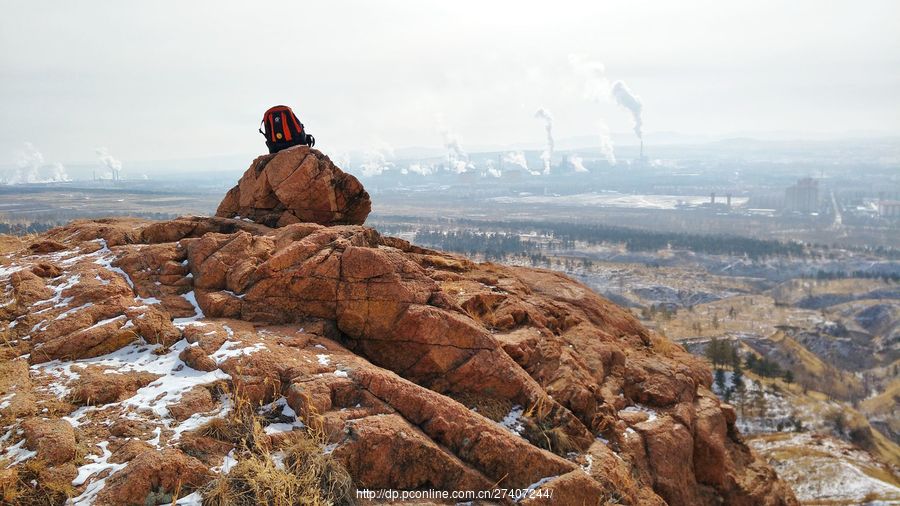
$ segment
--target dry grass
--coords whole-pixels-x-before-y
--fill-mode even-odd
[[[783,283],[772,290],[773,295],[779,303],[794,304],[807,297],[831,294],[857,294],[891,285],[879,279],[865,279],[853,278],[829,280],[822,280],[799,278]]]
[[[0,234],[0,254],[6,254],[18,251],[24,248],[26,243],[20,238],[15,236],[4,234]]]
[[[537,402],[531,405],[522,416],[523,436],[534,445],[562,456],[574,451],[579,451],[578,447],[562,427],[554,425],[552,416],[553,406],[540,397]]]
[[[881,394],[864,400],[860,404],[860,410],[868,414],[874,414],[887,415],[895,413],[900,405],[900,378],[894,378]]]
[[[776,331],[776,325],[804,321],[808,318],[816,315],[816,312],[787,307],[777,306],[772,298],[764,295],[741,295],[694,306],[692,311],[682,309],[671,319],[657,321],[658,326],[671,338],[676,340],[700,336],[720,336],[728,333],[751,332],[763,335],[770,335]],[[700,333],[696,332],[699,325]],[[734,312],[732,317],[732,307]]]
[[[781,447],[766,453],[766,458],[773,459],[780,461],[800,463],[805,461],[812,462],[820,462],[826,460],[838,460],[832,452],[812,446],[795,445]],[[852,461],[860,471],[872,478],[896,486],[900,486],[900,478],[891,471],[889,467],[874,461],[870,464]],[[780,433],[768,435],[756,436],[753,438],[769,442],[776,441],[782,441],[790,438],[791,434]]]
[[[879,460],[893,466],[900,466],[900,447],[879,431],[872,427],[865,416],[847,403],[839,403],[840,408],[830,408],[827,396],[817,391],[807,390],[801,385],[784,383],[781,379],[763,378],[751,373],[745,373],[750,378],[765,385],[778,388],[789,400],[796,407],[805,407],[816,419],[825,420],[830,413],[834,417],[836,409],[842,415],[843,437],[866,451]],[[887,481],[900,484],[896,479]]]
[[[65,503],[67,499],[74,496],[75,490],[67,480],[57,484],[58,480],[46,479],[43,473],[47,468],[45,462],[40,459],[32,458],[18,465],[14,468],[7,469],[7,462],[0,462],[0,502],[5,505],[30,506],[41,506],[61,504]]]
[[[676,355],[681,355],[685,353],[685,350],[679,345],[675,343],[663,335],[660,335],[656,333],[651,333],[650,340],[651,338],[651,345],[655,352],[668,358],[672,358]]]
[[[825,393],[832,397],[840,399],[849,399],[855,396],[862,396],[863,388],[861,380],[851,373],[843,371],[821,360],[818,356],[790,337],[780,331],[770,337],[771,342],[777,344],[781,352],[791,364],[790,369],[793,373],[797,383],[811,389]]]
[[[341,463],[325,452],[326,437],[318,425],[309,425],[307,431],[295,431],[279,441],[278,448],[272,448],[263,427],[267,420],[246,399],[238,395],[232,395],[234,409],[229,416],[211,421],[199,429],[199,434],[234,444],[237,462],[228,474],[222,473],[202,490],[205,506],[246,506],[339,505],[355,503],[355,489],[350,476]],[[274,455],[281,456],[280,462],[276,462]]]
[[[263,453],[269,450],[269,440],[264,431],[262,422],[253,405],[244,397],[237,395],[232,395],[233,409],[226,417],[212,419],[197,430],[200,435],[210,437],[217,440],[234,444],[240,451]]]
[[[512,402],[508,400],[470,393],[453,393],[448,396],[470,409],[474,409],[478,413],[493,421],[500,422],[509,413],[513,406]]]

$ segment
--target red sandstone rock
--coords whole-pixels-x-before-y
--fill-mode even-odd
[[[423,249],[363,227],[297,223],[278,228],[220,217],[185,218],[159,223],[124,220],[81,221],[52,231],[45,237],[65,247],[57,276],[41,277],[50,256],[13,256],[23,269],[8,277],[14,302],[0,311],[12,347],[36,366],[51,360],[95,357],[135,343],[164,354],[182,338],[188,343],[171,375],[219,370],[230,375],[229,387],[256,405],[282,399],[308,423],[321,429],[358,483],[388,487],[479,488],[496,482],[523,488],[540,481],[559,498],[585,498],[592,503],[617,497],[629,504],[796,504],[785,484],[741,442],[734,426],[734,410],[711,395],[709,369],[675,345],[658,351],[650,334],[627,312],[556,272],[473,263],[461,257]],[[94,443],[105,441],[129,467],[110,477],[99,498],[107,503],[142,503],[151,489],[172,491],[179,478],[190,488],[206,481],[209,467],[219,465],[229,446],[195,433],[175,438],[170,425],[217,406],[203,386],[185,392],[168,405],[169,427],[153,419],[108,421],[109,414],[85,415],[78,430]],[[288,167],[321,162],[317,152],[299,148],[276,165],[277,156],[258,161],[222,206],[240,205],[244,188],[260,202],[280,197],[273,187],[257,195],[270,179],[297,188]],[[99,404],[124,400],[152,376],[107,374],[88,368],[71,387],[73,399]],[[8,410],[24,399],[39,399],[29,382],[47,380],[37,372],[32,380],[22,359]],[[495,423],[516,404],[522,411],[520,436]],[[265,224],[278,225],[288,208],[254,207]],[[500,417],[467,406],[502,405]],[[634,404],[656,415],[622,410]],[[171,318],[198,318],[175,326]],[[174,444],[202,462],[171,449]],[[128,436],[145,442],[125,445]],[[14,388],[0,384],[4,396]],[[453,398],[477,400],[464,405]],[[145,446],[160,443],[162,451]]]
[[[182,497],[210,480],[208,468],[198,460],[174,449],[168,449],[160,451],[150,449],[136,455],[129,463],[127,467],[108,478],[106,486],[99,494],[97,504],[108,505],[144,505],[149,492],[174,493],[177,489]]]
[[[282,226],[294,223],[308,222],[326,225],[347,224],[362,224],[370,211],[371,205],[368,194],[356,178],[342,171],[332,163],[329,158],[317,150],[302,145],[273,154],[258,157],[244,174],[237,185],[229,191],[218,208],[216,215],[231,218],[238,216],[269,226]]]
[[[66,463],[74,459],[76,454],[76,442],[73,427],[66,421],[59,419],[30,418],[22,422],[22,428],[24,432],[27,448],[37,452],[37,456],[49,465],[54,466]]]
[[[179,358],[192,368],[202,371],[215,371],[218,367],[215,361],[199,346],[191,346],[186,348],[179,354]]]
[[[184,420],[196,413],[202,413],[214,410],[217,404],[208,389],[202,386],[197,386],[185,393],[177,403],[168,407],[169,413],[178,421]]]
[[[41,240],[36,242],[29,245],[28,249],[33,253],[50,253],[67,249],[66,248],[66,245],[60,243],[52,240]]]
[[[62,272],[59,266],[52,263],[46,262],[42,262],[35,265],[30,269],[36,275],[43,278],[53,278],[59,276]]]
[[[131,372],[121,373],[114,370],[105,369],[94,366],[89,367],[78,371],[80,377],[70,395],[71,402],[83,405],[101,405],[119,401],[132,396],[140,388],[159,378],[159,375],[142,372]]]

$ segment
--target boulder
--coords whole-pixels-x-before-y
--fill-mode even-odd
[[[143,372],[132,371],[123,373],[113,370],[94,366],[90,366],[78,372],[80,377],[69,396],[72,403],[83,405],[102,405],[122,400],[132,396],[141,388],[158,379],[159,375]]]
[[[76,455],[76,440],[73,428],[69,423],[61,419],[29,418],[22,423],[27,448],[37,452],[37,456],[49,465],[54,466],[66,463],[73,460]]]
[[[326,225],[351,224],[363,224],[371,209],[369,195],[355,177],[342,171],[326,156],[319,151],[305,146],[297,146],[272,154],[258,157],[244,174],[237,185],[229,191],[217,209],[216,216],[232,218],[239,217],[272,227],[304,222]]]
[[[208,469],[202,462],[175,449],[167,449],[160,451],[148,449],[133,457],[127,466],[107,479],[106,485],[98,497],[97,504],[106,505],[146,505],[148,496],[152,493],[168,495],[166,502],[173,503],[173,496],[177,491],[180,498],[206,483],[211,479]]]

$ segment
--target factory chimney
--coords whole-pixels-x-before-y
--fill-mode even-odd
[[[731,200],[732,196],[730,193],[726,195],[726,204],[728,208],[731,208]]]
[[[710,204],[713,204],[713,206],[716,202],[716,196],[715,192],[711,192],[710,197]]]

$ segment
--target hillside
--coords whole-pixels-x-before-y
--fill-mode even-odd
[[[0,265],[3,359],[0,363],[0,418],[4,464],[0,480],[4,501],[17,503],[134,504],[245,504],[313,497],[312,503],[353,503],[370,491],[487,491],[493,501],[535,504],[797,504],[792,491],[741,439],[734,409],[716,399],[709,367],[679,346],[647,330],[633,316],[581,284],[553,271],[472,262],[462,257],[421,248],[362,226],[371,204],[360,184],[317,151],[301,147],[258,158],[222,203],[217,217],[187,217],[161,222],[121,219],[75,222],[18,243],[6,240]]]
[[[754,450],[778,470],[779,475],[789,483],[802,504],[818,504],[851,505],[876,501],[891,503],[900,500],[900,480],[897,470],[900,459],[900,448],[872,426],[864,415],[846,404],[826,398],[823,394],[780,379],[762,377],[750,372],[743,373],[741,390],[734,389],[734,373],[726,370],[722,387],[714,384],[714,391],[734,404],[737,414],[736,425]]]

